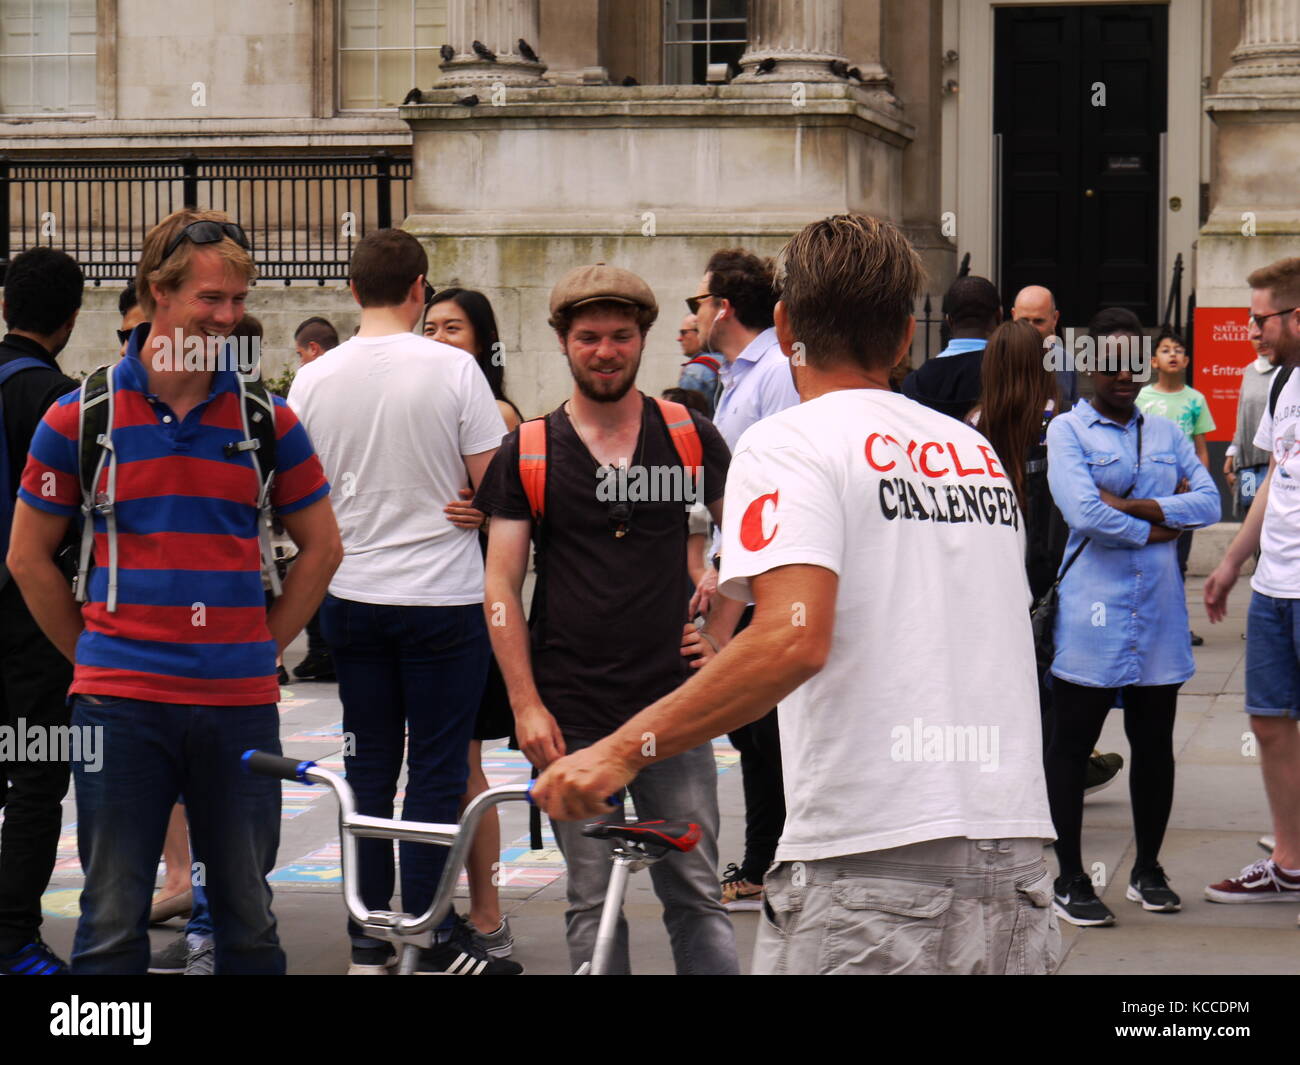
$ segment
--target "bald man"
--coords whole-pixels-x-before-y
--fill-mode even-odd
[[[1012,308],[1013,320],[1027,320],[1045,340],[1058,335],[1059,312],[1056,306],[1053,293],[1044,286],[1030,285],[1019,291]],[[1058,387],[1061,394],[1062,409],[1068,410],[1073,407],[1078,397],[1077,375],[1073,368],[1058,371]],[[1058,338],[1051,347],[1061,345]],[[1050,349],[1045,345],[1045,353]]]

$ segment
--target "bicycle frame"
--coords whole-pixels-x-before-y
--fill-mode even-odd
[[[257,754],[262,763],[249,761],[250,769],[280,778],[327,785],[338,799],[343,895],[347,912],[368,937],[394,943],[399,955],[398,975],[412,975],[419,961],[419,948],[432,946],[433,932],[451,909],[455,886],[479,823],[488,809],[507,801],[530,801],[531,784],[503,785],[485,790],[468,804],[457,824],[440,824],[381,818],[357,813],[354,793],[344,778],[311,762],[295,763],[287,758],[248,751],[244,758]],[[425,843],[449,848],[444,869],[430,906],[423,914],[415,915],[391,911],[371,911],[363,904],[358,887],[358,838],[373,838]],[[667,856],[669,852],[658,853],[637,842],[617,842],[612,851],[613,866],[591,961],[582,963],[574,975],[602,975],[607,973],[615,943],[617,927],[630,874]]]

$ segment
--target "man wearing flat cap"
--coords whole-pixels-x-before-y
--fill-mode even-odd
[[[665,406],[634,388],[647,333],[658,314],[656,299],[645,281],[626,270],[598,263],[571,271],[552,289],[549,320],[574,380],[573,394],[560,408],[506,436],[475,497],[474,506],[491,516],[485,602],[493,648],[506,681],[521,747],[538,770],[609,735],[646,705],[672,691],[712,657],[723,635],[686,624],[691,591],[686,569],[687,513],[698,497],[720,522],[729,451],[710,421],[676,404]],[[649,767],[628,786],[639,819],[692,820],[704,833],[692,852],[676,854],[650,867],[679,974],[736,974],[738,965],[731,921],[722,906],[716,873],[719,818],[712,745],[705,743]],[[611,868],[609,841],[583,836],[583,822],[556,822],[553,829],[568,868],[567,938],[574,968],[591,959]],[[522,596],[530,543],[535,544],[537,580],[530,617],[525,623]],[[620,917],[611,971],[629,972],[627,925]]]

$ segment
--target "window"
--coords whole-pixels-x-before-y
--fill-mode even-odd
[[[96,0],[0,0],[0,115],[94,114],[96,101]]]
[[[413,87],[429,88],[439,76],[440,46],[447,41],[447,0],[339,0],[338,36],[339,110],[368,110],[396,107]]]
[[[665,0],[665,84],[705,84],[707,66],[713,63],[738,62],[747,45],[746,0]]]

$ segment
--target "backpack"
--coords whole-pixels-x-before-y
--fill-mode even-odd
[[[1274,415],[1277,403],[1282,390],[1292,373],[1294,366],[1286,365],[1278,369],[1270,389],[1268,404],[1268,411],[1271,419]]]
[[[111,614],[117,609],[117,525],[115,509],[116,457],[112,439],[114,404],[113,375],[116,365],[103,365],[91,373],[82,384],[79,396],[78,450],[83,520],[75,599],[82,604],[88,600],[88,577],[93,554],[95,513],[105,517],[108,542],[109,569],[106,608]],[[271,519],[270,490],[276,467],[277,445],[273,402],[261,380],[247,381],[237,373],[244,440],[223,445],[227,459],[248,451],[259,480],[258,519],[260,552],[263,574],[269,581],[273,596],[280,596],[282,588],[271,542],[270,523]],[[95,492],[105,468],[108,472],[105,493]]]
[[[8,574],[4,561],[8,551],[17,495],[18,485],[10,484],[10,457],[8,453],[8,437],[5,429],[2,392],[0,394],[0,586],[7,582]],[[48,364],[34,357],[24,356],[12,360],[0,366],[0,387],[16,374],[24,370],[41,368],[50,369]]]
[[[546,417],[524,421],[519,428],[519,469],[521,481],[532,512],[534,522],[540,524],[545,512],[546,492],[547,444]],[[659,398],[655,398],[679,458],[688,472],[701,470],[703,450],[698,431],[689,411],[684,405]]]

